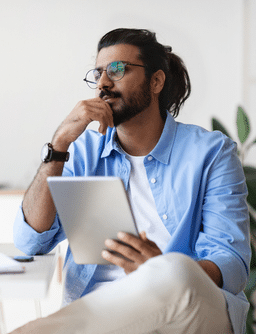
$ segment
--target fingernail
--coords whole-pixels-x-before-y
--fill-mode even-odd
[[[108,256],[108,252],[105,250],[103,250],[101,254],[103,258],[107,258]]]
[[[110,245],[114,242],[110,239],[106,239],[105,242],[106,247],[107,246],[112,246]]]
[[[119,239],[121,239],[125,238],[125,233],[123,232],[118,232],[117,236],[118,236]]]

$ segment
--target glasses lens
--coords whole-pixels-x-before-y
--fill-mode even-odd
[[[123,62],[119,61],[118,62],[114,62],[110,63],[107,67],[107,74],[110,79],[116,81],[122,79],[124,75],[125,71],[125,64]]]
[[[92,70],[90,70],[86,75],[86,81],[89,87],[95,89],[97,87],[97,83],[100,78],[100,74],[98,70],[94,69]]]

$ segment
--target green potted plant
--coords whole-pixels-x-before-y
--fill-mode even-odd
[[[244,170],[248,191],[248,195],[247,200],[250,216],[251,247],[252,251],[252,257],[250,267],[250,275],[248,283],[245,290],[246,295],[250,303],[250,308],[248,314],[246,328],[246,334],[254,334],[253,325],[255,322],[253,318],[254,306],[252,302],[252,295],[256,288],[256,220],[256,168],[254,167],[245,165],[245,160],[246,156],[253,145],[256,144],[256,138],[252,141],[248,141],[248,138],[251,131],[250,123],[248,115],[245,112],[243,108],[240,105],[237,110],[237,117],[236,121],[238,138],[239,139],[238,148],[238,155],[241,161]],[[232,138],[224,126],[216,118],[212,118],[212,129],[220,131],[232,139]]]

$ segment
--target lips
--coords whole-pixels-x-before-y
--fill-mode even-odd
[[[116,92],[102,91],[101,91],[99,95],[99,96],[102,100],[106,102],[110,102],[110,101],[115,99],[121,96],[120,95],[120,94]]]
[[[101,99],[106,102],[113,99],[115,98],[112,96],[106,95]]]

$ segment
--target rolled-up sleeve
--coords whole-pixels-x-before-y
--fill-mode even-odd
[[[36,232],[30,225],[26,223],[21,205],[16,216],[13,228],[13,234],[15,246],[27,254],[35,255],[36,254],[44,254],[49,252],[60,242],[66,238],[66,236],[57,213],[53,224],[49,230],[41,233]],[[98,161],[98,154],[100,154],[100,150],[92,149],[94,143],[99,141],[99,134],[93,131],[86,131],[80,136],[76,142],[71,144],[69,148],[70,158],[64,165],[62,176],[85,176],[85,164],[88,163],[93,165],[93,160]],[[96,152],[94,159],[90,158]],[[92,136],[94,140],[91,139]],[[87,156],[89,154],[89,159]],[[89,144],[91,144],[91,148]]]
[[[30,225],[26,223],[23,212],[22,207],[20,205],[14,224],[13,229],[13,233],[14,243],[16,247],[25,253],[29,255],[44,254],[49,252],[60,242],[66,238],[65,234],[59,220],[58,215],[56,215],[55,220],[50,230],[40,233],[36,232]]]
[[[251,253],[250,249],[249,232],[249,219],[247,203],[246,204],[247,190],[243,170],[236,152],[236,144],[226,137],[220,150],[212,162],[207,174],[207,184],[203,206],[203,216],[202,227],[196,245],[196,251],[199,257],[208,260],[212,261],[220,268],[223,278],[223,288],[231,293],[236,294],[243,290],[246,284],[249,272],[249,265]]]
[[[60,221],[58,214],[56,214],[54,222],[50,229],[44,232],[39,233],[33,229],[30,225],[26,223],[21,203],[21,205],[18,210],[15,221],[14,220],[13,233],[14,243],[16,247],[25,253],[31,255],[41,254],[45,254],[49,252],[60,242],[67,238]],[[73,159],[74,149],[72,144],[69,150],[71,157],[67,163],[65,163],[62,176],[71,176],[74,174],[73,169]]]

